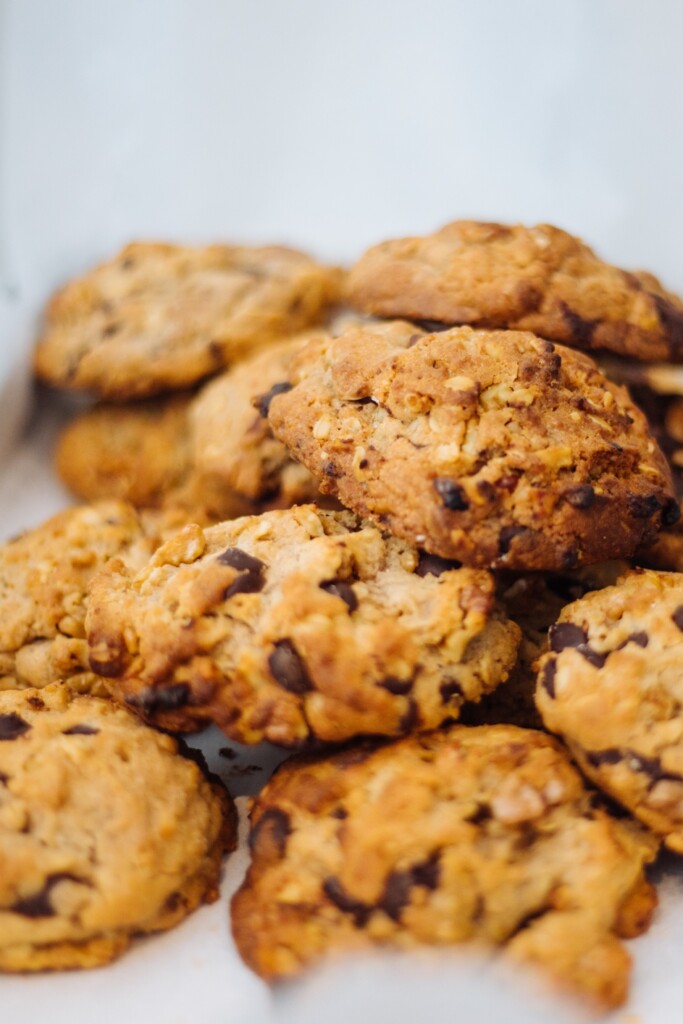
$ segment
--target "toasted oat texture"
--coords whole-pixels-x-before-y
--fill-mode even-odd
[[[337,298],[341,279],[338,270],[319,266],[303,253],[277,246],[258,248],[216,245],[196,248],[168,244],[140,242],[127,245],[116,257],[67,285],[53,297],[47,309],[45,329],[35,355],[35,370],[42,379],[61,388],[90,391],[102,397],[120,400],[184,388],[236,361],[254,348],[317,321]]]
[[[683,688],[683,574],[636,569],[622,577],[615,585],[588,595],[564,609],[557,624],[550,630],[550,651],[540,662],[536,700],[546,726],[563,737],[588,777],[664,838],[667,847],[683,853],[683,714],[680,707]]]
[[[522,570],[566,570],[582,564],[630,556],[639,544],[652,543],[661,524],[674,522],[679,513],[666,460],[648,432],[646,420],[623,389],[605,380],[589,357],[525,333],[455,329],[431,335],[410,334],[406,323],[349,330],[326,346],[314,345],[308,360],[303,352],[290,370],[291,388],[270,398],[268,417],[274,433],[322,482],[321,487],[361,515],[372,517],[393,533],[436,554],[471,565]]]
[[[176,740],[147,728],[135,716],[107,701],[90,696],[72,696],[64,686],[55,684],[43,689],[0,692],[0,971],[30,971],[90,967],[106,963],[124,952],[135,935],[171,928],[202,903],[216,900],[223,853],[236,846],[236,818],[233,803],[218,782],[206,776],[195,761],[181,755]]]
[[[192,452],[196,473],[207,487],[227,489],[251,502],[284,507],[320,498],[317,481],[306,468],[293,461],[284,445],[274,438],[267,421],[254,404],[254,399],[286,379],[292,359],[305,344],[329,338],[329,333],[322,329],[287,339],[249,357],[204,387],[191,406]]]
[[[190,421],[191,395],[184,394],[123,405],[101,403],[77,417],[66,427],[59,441],[56,454],[56,468],[61,479],[78,497],[90,501],[115,498],[127,501],[136,507],[184,510],[186,521],[208,522],[243,515],[257,510],[253,502],[236,493],[224,479],[200,475],[194,464]]]
[[[182,730],[212,718],[231,738],[250,744],[265,740],[294,747],[312,738],[333,742],[364,734],[400,735],[456,718],[464,701],[476,701],[506,678],[515,661],[520,631],[495,606],[493,580],[487,572],[453,568],[441,560],[427,557],[345,512],[322,512],[314,506],[301,506],[202,528],[190,526],[158,550],[146,568],[137,574],[114,562],[93,581],[87,626],[92,670],[105,677],[114,695],[162,726]]]
[[[460,726],[378,747],[356,746],[328,759],[296,758],[284,765],[256,799],[251,812],[252,865],[232,904],[232,928],[241,956],[251,968],[269,981],[290,976],[324,953],[385,942],[408,948],[426,944],[449,944],[472,940],[504,945],[508,957],[542,966],[557,980],[608,1007],[620,1004],[627,994],[630,959],[619,940],[646,930],[657,899],[642,870],[654,858],[658,843],[634,823],[612,819],[585,790],[579,776],[555,741],[541,733],[501,725],[470,728]]]
[[[431,235],[385,242],[370,249],[353,268],[348,279],[348,299],[359,309],[381,316],[523,330],[582,349],[606,349],[645,360],[683,361],[683,302],[648,272],[629,273],[604,263],[581,240],[549,224],[529,227],[456,220]]]
[[[99,679],[90,671],[84,625],[87,587],[92,577],[113,557],[123,558],[128,564],[143,567],[165,533],[158,519],[143,519],[127,504],[115,500],[66,510],[52,517],[41,525],[0,546],[0,690],[29,687],[41,687],[58,680],[65,681],[75,690],[105,692]],[[175,519],[175,533],[182,525]],[[163,526],[171,528],[173,520]]]

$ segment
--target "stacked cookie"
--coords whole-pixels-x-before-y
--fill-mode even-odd
[[[643,872],[661,841],[679,850],[678,789],[683,782],[683,718],[677,713],[679,576],[630,568],[660,548],[660,530],[673,531],[679,514],[671,468],[639,406],[580,349],[604,349],[643,360],[678,358],[683,305],[648,274],[629,274],[603,263],[582,243],[559,230],[456,222],[430,237],[385,243],[366,254],[351,272],[342,292],[353,316],[328,320],[342,296],[340,275],[288,250],[134,245],[54,299],[35,363],[39,374],[55,386],[86,389],[121,404],[96,406],[69,426],[59,445],[58,470],[79,496],[97,502],[42,528],[56,578],[69,583],[52,594],[12,567],[12,545],[4,551],[13,600],[24,608],[4,657],[7,686],[19,701],[26,685],[106,692],[152,726],[182,733],[213,722],[238,743],[346,745],[291,759],[252,807],[252,865],[232,907],[234,935],[245,961],[266,978],[287,977],[324,952],[384,942],[406,947],[476,940],[504,945],[509,957],[542,965],[557,979],[609,1006],[626,997],[630,961],[620,941],[647,928],[656,900]],[[583,782],[569,760],[636,816],[617,819]],[[52,537],[85,537],[92,520],[92,560],[76,572],[71,540],[55,545]],[[568,748],[531,725],[559,733]]]

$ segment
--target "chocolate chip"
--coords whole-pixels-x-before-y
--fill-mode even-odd
[[[352,586],[348,583],[339,579],[334,579],[320,583],[320,588],[327,593],[340,598],[345,602],[351,612],[355,611],[358,606],[358,601]]]
[[[569,307],[566,303],[562,302],[561,305],[562,316],[571,335],[571,341],[575,343],[580,347],[590,348],[592,344],[594,332],[599,321],[593,320],[585,319]]]
[[[100,729],[84,724],[77,724],[63,731],[63,735],[94,735],[99,733]]]
[[[447,704],[456,696],[462,697],[464,694],[461,684],[457,680],[451,679],[445,679],[440,683],[439,691],[442,703]]]
[[[583,510],[591,507],[595,501],[595,492],[592,486],[588,484],[583,484],[571,488],[564,492],[564,497],[567,502],[574,507]]]
[[[0,741],[4,740],[8,741],[17,739],[31,729],[31,725],[18,715],[14,713],[8,714],[0,714]]]
[[[339,806],[339,807],[333,809],[330,813],[330,817],[340,820],[345,820],[348,816],[348,811],[343,807]]]
[[[674,353],[678,353],[683,347],[683,314],[679,308],[666,298],[653,292],[649,293],[657,309],[660,322],[669,336],[668,340]]]
[[[408,733],[413,731],[420,723],[420,716],[417,703],[410,697],[407,709],[399,723],[399,728],[402,733]]]
[[[27,702],[32,709],[38,710],[42,710],[45,708],[45,704],[43,700],[37,696],[33,695],[27,698]]]
[[[324,476],[331,478],[337,478],[343,475],[336,465],[332,460],[327,460],[322,466],[322,472]]]
[[[62,872],[49,875],[40,891],[30,896],[18,900],[8,908],[12,912],[28,918],[42,918],[54,916],[56,912],[50,898],[52,889],[61,881],[68,880],[82,883],[81,879],[71,874]]]
[[[2,772],[0,772],[0,783],[1,785],[5,785],[9,782],[10,776]]]
[[[679,630],[683,631],[683,605],[679,605],[675,610],[672,615],[672,619]],[[1,733],[0,736],[1,739]]]
[[[227,600],[239,593],[257,593],[261,591],[265,585],[265,577],[260,571],[256,572],[249,571],[239,574],[226,589],[224,593],[224,599]]]
[[[629,494],[626,498],[626,503],[629,513],[635,518],[649,518],[658,512],[662,507],[662,501],[656,494],[642,495]]]
[[[420,887],[434,891],[439,884],[440,874],[439,855],[437,851],[424,861],[405,871],[394,871],[388,876],[382,897],[378,905],[392,920],[398,922],[403,910],[410,900],[410,893],[413,888]]]
[[[434,320],[416,320],[414,323],[428,333],[440,333],[450,329],[453,325]]]
[[[606,656],[595,651],[588,643],[587,633],[580,627],[572,623],[560,623],[550,627],[549,636],[551,650],[558,653],[567,648],[574,648],[590,663],[596,667],[601,668],[606,660]]]
[[[577,549],[572,547],[566,549],[562,552],[560,560],[561,562],[561,567],[567,570],[574,568],[578,565],[579,559],[579,553]]]
[[[401,679],[390,676],[379,681],[377,685],[383,688],[394,695],[405,695],[410,692],[414,684],[414,679]]]
[[[479,825],[492,818],[492,813],[490,807],[485,804],[480,804],[470,816],[466,818],[467,821],[473,824]]]
[[[267,809],[252,828],[249,837],[249,847],[253,854],[259,845],[274,851],[278,859],[284,858],[286,852],[287,840],[292,831],[290,819],[286,812],[277,807]]]
[[[261,417],[266,418],[268,414],[271,402],[276,396],[287,392],[291,390],[293,386],[288,382],[280,382],[272,386],[269,391],[255,399],[253,404],[258,410]]]
[[[509,526],[502,528],[499,534],[498,545],[498,551],[500,555],[504,555],[509,552],[512,541],[515,537],[519,536],[528,532],[528,528],[519,526]]]
[[[643,648],[647,647],[649,643],[649,635],[644,631],[639,631],[628,636],[616,649],[618,650],[622,649],[630,643],[633,643]]]
[[[484,499],[491,502],[496,499],[496,489],[490,481],[486,480],[479,480],[476,485],[477,490]]]
[[[144,688],[139,694],[132,694],[126,697],[126,703],[132,706],[140,708],[144,714],[151,715],[158,712],[172,711],[184,706],[189,702],[190,694],[189,684],[179,683],[160,688],[148,687]]]
[[[89,665],[93,672],[106,678],[122,676],[128,662],[128,653],[123,639],[119,637],[115,638],[101,638],[92,633],[89,637],[90,652],[89,657]],[[102,655],[93,653],[93,651],[101,651]]]
[[[164,909],[171,914],[178,910],[180,906],[184,904],[182,894],[176,891],[170,894],[166,899],[164,903]]]
[[[444,559],[439,556],[422,551],[419,552],[418,564],[415,570],[415,574],[421,577],[432,575],[438,577],[445,572],[463,567],[460,561]]]
[[[215,558],[219,563],[231,567],[241,572],[245,572],[257,573],[262,572],[267,568],[266,563],[237,547],[229,547]]]
[[[555,684],[555,679],[557,667],[555,658],[547,662],[543,670],[542,683],[543,687],[551,698],[554,699],[556,695]]]
[[[322,890],[329,900],[341,911],[352,915],[355,927],[363,927],[371,915],[373,909],[349,894],[337,877],[330,876],[322,883]]]
[[[443,477],[438,477],[434,479],[434,487],[441,498],[443,503],[446,508],[452,511],[466,511],[469,507],[469,501],[464,490],[461,485],[449,478]]]
[[[302,694],[313,689],[305,664],[291,641],[285,639],[277,642],[274,650],[268,658],[269,669],[276,682],[285,689],[295,694]]]
[[[648,775],[651,779],[653,783],[663,780],[683,781],[683,776],[677,773],[668,771],[663,768],[660,759],[656,757],[648,757],[640,755],[633,751],[625,751],[626,759],[631,769]]]
[[[665,504],[662,513],[662,526],[669,527],[674,525],[680,520],[681,514],[680,504],[674,499],[669,499]]]
[[[612,765],[618,763],[623,760],[622,754],[620,750],[615,748],[608,748],[598,751],[585,751],[586,760],[594,767],[598,767],[603,764],[608,764]]]

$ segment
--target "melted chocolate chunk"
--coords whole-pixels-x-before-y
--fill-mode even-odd
[[[415,574],[421,577],[432,575],[438,577],[445,572],[463,567],[460,561],[444,559],[439,556],[422,551],[419,554],[418,564],[415,570]]]
[[[272,386],[269,391],[257,398],[253,403],[262,418],[267,418],[271,402],[276,396],[287,392],[291,390],[293,385],[288,382],[280,382]]]
[[[346,891],[339,879],[331,876],[323,881],[322,889],[327,898],[340,910],[351,915],[356,927],[363,927],[373,912],[373,908],[354,898]]]
[[[377,685],[385,689],[389,692],[395,695],[406,695],[412,690],[414,683],[414,679],[401,679],[389,676],[378,682]]]
[[[5,773],[1,772],[0,773],[0,785],[5,785],[9,782],[10,776]]]
[[[594,504],[596,495],[592,486],[587,484],[582,484],[571,488],[564,492],[564,497],[567,502],[574,507],[582,510],[590,508]]]
[[[679,605],[675,610],[672,615],[672,619],[675,624],[679,630],[683,632],[683,605]],[[0,739],[1,737],[1,731],[0,733]]]
[[[616,748],[607,748],[599,751],[586,751],[585,754],[587,760],[591,766],[598,767],[603,764],[607,764],[612,765],[618,763],[624,759],[620,750]]]
[[[556,668],[556,660],[552,659],[546,663],[543,672],[542,681],[542,685],[550,697],[554,699],[556,695],[555,684]]]
[[[456,696],[461,697],[465,695],[461,685],[457,680],[451,679],[444,679],[439,686],[439,691],[442,703],[447,704]]]
[[[563,550],[561,557],[561,567],[568,570],[577,567],[579,560],[579,553],[577,549],[573,547]]]
[[[69,880],[83,884],[82,880],[71,874],[62,872],[49,875],[46,880],[41,890],[34,894],[16,901],[9,909],[12,912],[28,918],[42,918],[54,916],[56,912],[50,898],[52,889],[62,881]]]
[[[562,316],[571,335],[571,341],[582,347],[591,348],[593,341],[593,337],[598,321],[594,320],[585,319],[575,312],[565,303],[561,303],[562,312]]]
[[[112,639],[106,638],[101,641],[95,634],[89,637],[91,648],[100,649],[104,651],[103,659],[90,652],[89,659],[89,666],[94,673],[107,678],[117,677],[123,674],[128,660],[128,655],[123,638]]]
[[[287,840],[292,830],[289,816],[279,808],[268,808],[252,828],[249,837],[249,847],[252,852],[256,851],[259,844],[268,844],[268,849],[274,849],[278,858],[283,858],[286,852]]]
[[[339,806],[330,812],[330,817],[340,820],[345,820],[348,816],[348,811],[343,807]]]
[[[179,683],[156,689],[152,687],[146,687],[138,694],[131,694],[126,699],[126,703],[132,706],[140,708],[144,714],[149,715],[159,712],[173,711],[188,704],[190,696],[190,688],[188,684]]]
[[[304,663],[292,642],[288,640],[282,640],[275,643],[275,648],[267,660],[271,674],[278,684],[290,692],[296,694],[302,694],[309,691],[313,688]]]
[[[224,599],[227,600],[239,593],[256,593],[261,591],[265,585],[265,580],[264,575],[260,572],[254,572],[248,571],[237,576],[224,592]]]
[[[387,879],[382,897],[378,905],[392,920],[399,922],[403,910],[410,901],[411,890],[416,887],[421,887],[434,891],[439,883],[440,871],[439,855],[437,851],[424,861],[407,870],[391,872]]]
[[[651,297],[657,309],[660,322],[669,336],[668,340],[674,353],[679,353],[683,347],[683,312],[669,300],[663,296],[650,292]]]
[[[452,325],[434,320],[423,319],[423,320],[415,320],[416,325],[428,333],[439,333],[451,329]]]
[[[261,573],[267,568],[266,563],[237,547],[229,547],[215,558],[219,563],[235,569],[240,572]]]
[[[485,804],[480,804],[474,812],[466,820],[471,823],[477,825],[484,823],[492,818],[492,813],[490,807]]]
[[[509,526],[501,529],[498,542],[498,551],[500,555],[504,555],[509,552],[512,541],[515,537],[519,536],[528,532],[528,528],[519,526]]]
[[[26,700],[30,707],[36,710],[42,710],[45,708],[45,704],[43,700],[39,696],[32,695]]]
[[[578,626],[572,623],[560,623],[550,627],[549,636],[551,650],[558,653],[567,648],[574,648],[590,663],[600,669],[605,663],[607,656],[596,652],[588,643],[588,638],[586,632]]]
[[[63,731],[63,735],[97,735],[100,731],[98,728],[90,726],[86,724],[77,724]]]
[[[662,525],[665,527],[669,527],[674,525],[680,520],[681,514],[680,504],[674,499],[669,499],[665,504],[662,513]]]
[[[31,729],[31,725],[22,718],[16,713],[0,714],[0,741],[8,741],[15,740],[27,732]]]
[[[402,733],[411,733],[420,723],[420,716],[417,704],[412,698],[409,698],[408,708],[402,717],[399,723],[399,728]]]
[[[633,643],[643,648],[647,647],[649,643],[649,636],[644,630],[630,635],[615,649],[619,650],[622,649],[630,643]]]
[[[470,503],[462,486],[452,479],[445,477],[438,477],[434,479],[434,486],[441,499],[444,506],[451,511],[464,511],[468,509]]]
[[[352,586],[344,580],[334,579],[320,583],[320,588],[327,593],[340,598],[345,602],[351,612],[355,611],[358,606],[358,601]]]
[[[635,518],[649,518],[654,515],[661,509],[663,504],[660,498],[656,494],[644,495],[629,494],[626,498],[626,503],[629,513]]]

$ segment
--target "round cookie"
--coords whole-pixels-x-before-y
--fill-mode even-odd
[[[299,506],[207,527],[189,526],[157,551],[146,568],[136,573],[113,561],[93,582],[87,626],[91,668],[105,678],[114,696],[163,726],[181,731],[212,719],[232,738],[249,745],[265,740],[285,746],[301,745],[312,738],[335,743],[362,734],[400,735],[456,718],[464,701],[476,701],[506,678],[515,661],[520,629],[503,616],[495,603],[493,578],[486,572],[458,568],[420,553],[346,512],[322,512],[314,506]]]
[[[397,945],[401,948],[472,941],[503,945],[508,958],[541,966],[556,979],[607,1006],[619,1005],[627,994],[630,959],[619,940],[646,930],[657,898],[643,875],[643,866],[653,860],[659,843],[633,822],[613,819],[595,803],[558,744],[542,733],[501,725],[470,728],[460,726],[378,747],[358,745],[326,759],[296,758],[283,765],[255,801],[251,813],[252,866],[232,902],[232,928],[239,952],[249,966],[268,981],[289,977],[326,952],[360,949],[374,943]]]
[[[222,855],[236,846],[236,817],[233,803],[218,782],[206,776],[195,761],[181,755],[176,740],[147,727],[135,717],[105,699],[72,695],[57,683],[43,689],[0,692],[0,971],[29,971],[99,966],[124,952],[135,935],[164,930],[174,926],[199,905],[217,899]]]
[[[254,398],[286,378],[291,360],[300,348],[317,337],[328,338],[329,333],[321,329],[278,342],[247,358],[205,386],[192,404],[190,417],[193,461],[197,474],[206,484],[226,488],[254,504],[265,504],[269,507],[284,507],[313,500],[320,496],[317,480],[301,465],[293,461],[284,445],[274,438],[267,421],[254,406]]]
[[[67,285],[52,298],[47,310],[45,328],[35,354],[35,370],[42,380],[62,388],[90,391],[102,397],[121,400],[187,387],[240,358],[255,347],[319,320],[339,295],[340,271],[320,266],[303,253],[281,247],[248,247],[215,245],[195,248],[169,244],[140,242],[127,245],[117,256]]]
[[[367,251],[348,275],[347,292],[351,305],[379,316],[434,321],[449,325],[468,324],[490,328],[509,328],[532,331],[544,337],[583,349],[605,349],[647,361],[660,360],[683,361],[683,303],[679,297],[665,290],[655,276],[644,272],[630,273],[604,263],[582,241],[551,225],[529,227],[456,220],[431,235],[387,241]]]
[[[84,625],[88,583],[111,557],[123,558],[127,564],[143,567],[159,543],[160,521],[153,519],[143,520],[128,504],[111,501],[64,510],[39,526],[0,546],[0,690],[27,687],[41,687],[58,680],[65,681],[75,690],[104,692],[100,680],[90,671]]]
[[[557,624],[550,631],[550,652],[540,661],[536,701],[546,727],[563,737],[587,776],[664,838],[668,847],[683,853],[683,715],[680,710],[683,688],[683,574],[635,570],[622,577],[615,585],[588,595],[564,609]]]
[[[268,418],[274,433],[309,470],[322,479],[321,487],[359,514],[373,518],[393,533],[438,555],[470,565],[521,570],[562,571],[593,562],[629,557],[640,544],[652,543],[661,524],[675,522],[679,514],[666,461],[649,434],[645,418],[621,388],[605,380],[589,357],[526,333],[481,331],[461,327],[431,335],[411,333],[408,325],[400,322],[349,330],[340,337],[301,354],[290,369],[290,380],[269,398]]]

